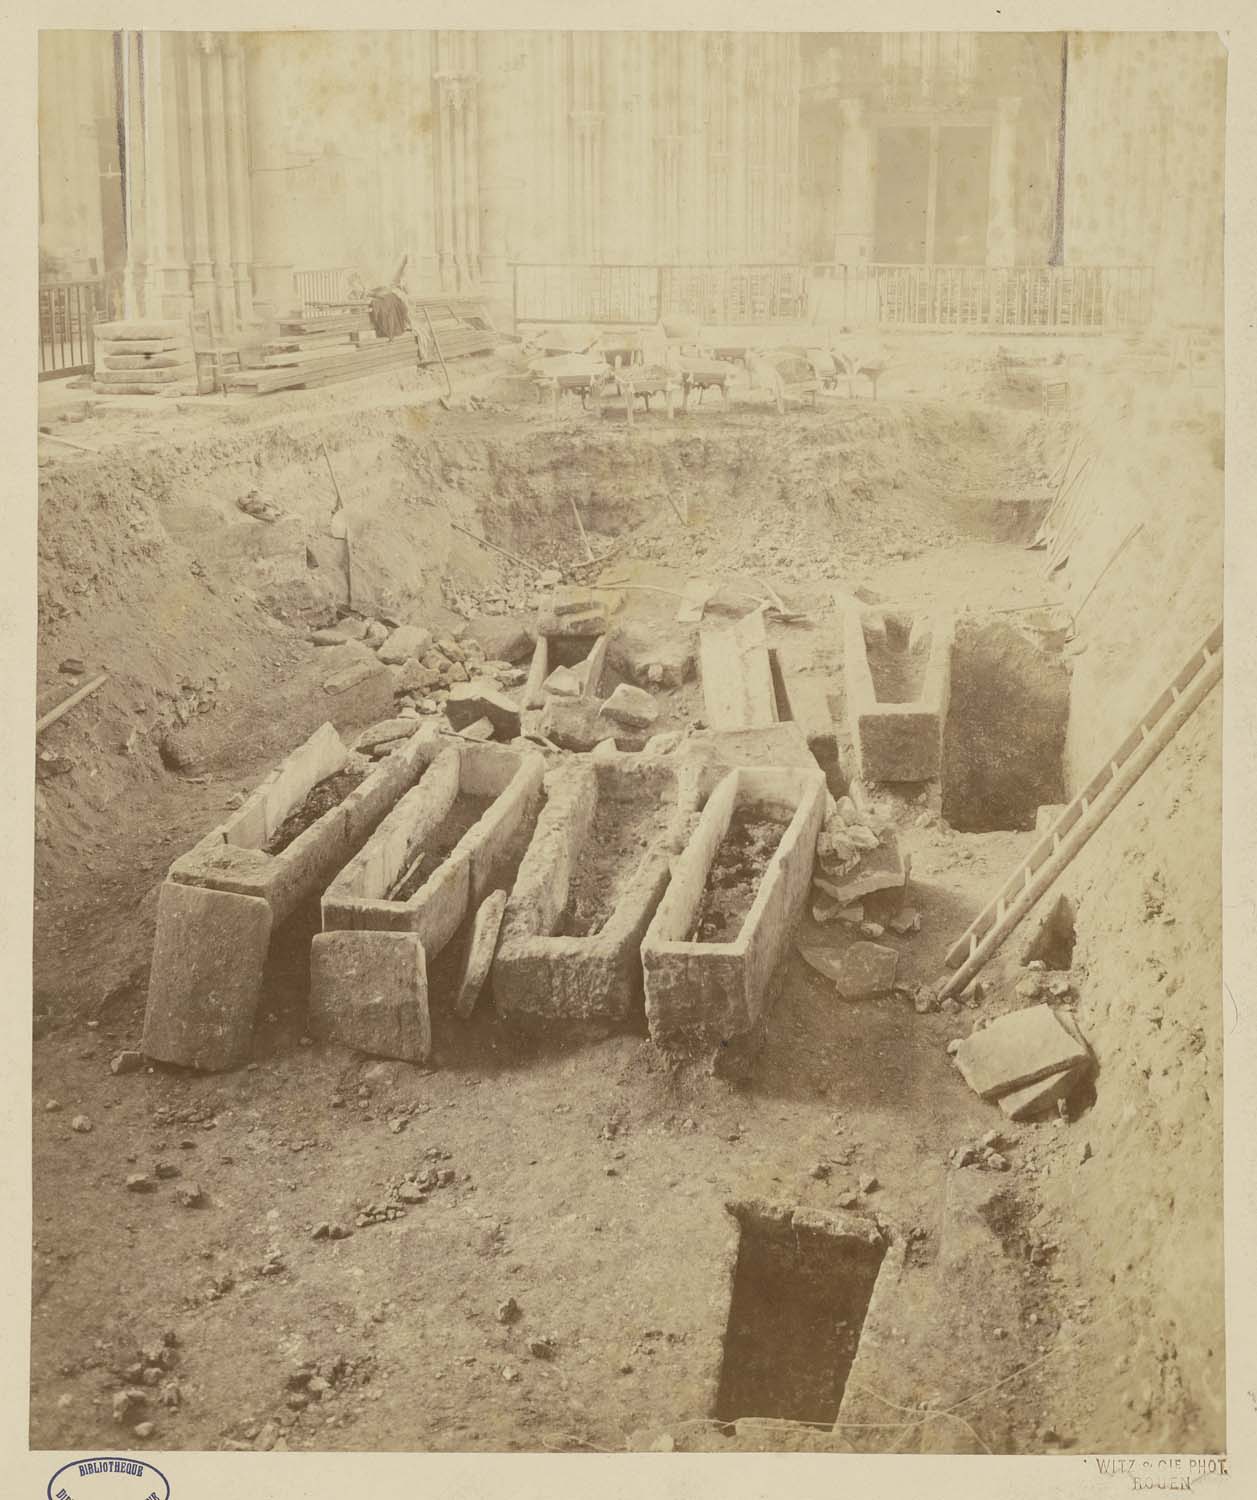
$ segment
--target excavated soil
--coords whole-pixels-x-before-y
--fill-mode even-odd
[[[426,841],[421,855],[389,893],[388,900],[405,901],[415,894],[463,838],[475,825],[496,799],[491,796],[477,796],[460,792],[449,811]]]
[[[598,797],[592,827],[574,869],[569,892],[569,903],[557,935],[588,938],[599,933],[612,914],[647,849],[663,833],[673,809],[666,803],[643,797],[637,802],[614,799],[604,794]]]
[[[696,920],[693,942],[732,943],[737,937],[754,901],[765,871],[788,826],[788,820],[770,818],[754,808],[736,808],[712,862]]]
[[[264,848],[266,853],[273,855],[281,853],[322,816],[336,807],[359,785],[367,778],[368,768],[350,767],[332,775],[316,785],[307,796],[301,806],[292,812],[276,830]]]
[[[434,1057],[425,1068],[376,1061],[305,1038],[304,989],[316,909],[297,914],[273,947],[249,1067],[207,1078],[156,1067],[114,1074],[109,1059],[140,1038],[157,890],[170,863],[325,719],[347,736],[392,712],[389,674],[341,694],[323,684],[350,662],[307,642],[346,594],[321,441],[337,466],[353,536],[355,600],[443,633],[474,612],[531,614],[537,567],[579,568],[572,499],[609,574],[679,592],[695,570],[748,593],[770,585],[805,617],[771,632],[785,669],[822,673],[839,726],[844,708],[832,589],[865,587],[889,606],[983,612],[1067,604],[1075,616],[1063,789],[1080,786],[1216,612],[1221,550],[1220,424],[1189,392],[1129,390],[1099,367],[1121,353],[1090,347],[1095,395],[1071,429],[1001,401],[988,347],[948,360],[937,343],[912,349],[874,402],[837,400],[783,417],[752,404],[624,424],[521,407],[443,413],[357,394],[155,416],[162,437],[147,445],[126,416],[110,451],[41,470],[39,691],[55,699],[65,657],[111,670],[108,684],[40,738],[70,769],[36,788],[31,1443],[38,1448],[571,1451],[675,1449],[1039,1453],[1221,1451],[1227,1442],[1221,1269],[1220,726],[1216,693],[1084,852],[1062,887],[1072,906],[1074,1012],[1098,1059],[1094,1098],[1061,1123],[1013,1126],[961,1084],[946,1048],[981,1018],[1015,1006],[1023,952],[1009,946],[978,1009],[919,1014],[901,997],[836,1004],[832,987],[791,952],[776,979],[764,1046],[740,1086],[665,1062],[637,1035],[591,1043],[520,1040],[483,1003],[465,1024],[434,1006]],[[835,1431],[716,1406],[730,1314],[727,1201],[761,1199],[828,1211],[854,1196],[906,1253],[876,1340],[867,1321]],[[923,928],[895,943],[902,987],[936,980],[948,948],[1032,841],[1020,828],[960,833],[925,803],[892,807]],[[1101,451],[1069,563],[1049,578],[993,497],[1041,487],[1077,432]],[[240,542],[237,498],[252,487],[305,523],[305,540],[262,567]],[[735,1405],[766,1408],[772,1389],[791,1388],[791,1411],[840,1380],[850,1335],[787,1376],[768,1374]],[[121,1427],[112,1403],[166,1332],[163,1385],[178,1381],[177,1406],[148,1385]],[[624,590],[620,618],[673,632],[677,598]],[[1000,1130],[1007,1173],[952,1166],[953,1148]],[[796,1301],[761,1346],[777,1353],[814,1331]],[[127,1192],[126,1177],[162,1163],[179,1171],[144,1196]],[[399,1186],[437,1164],[450,1177],[407,1204]],[[461,937],[432,966],[441,995],[457,980]],[[327,1387],[296,1402],[292,1381],[317,1366]],[[526,560],[513,565],[454,527],[475,531]],[[203,1206],[181,1208],[173,1188],[195,1181]],[[1176,578],[1174,609],[1148,578]],[[799,937],[823,945],[826,933],[804,916]],[[520,1318],[500,1323],[495,1310],[513,1296]],[[1128,530],[1144,529],[1100,577]]]

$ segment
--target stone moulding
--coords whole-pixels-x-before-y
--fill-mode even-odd
[[[713,791],[684,851],[673,863],[672,878],[644,937],[642,952],[647,1020],[652,1040],[673,1050],[712,1050],[755,1031],[765,1014],[769,984],[809,890],[816,842],[826,811],[826,783],[821,770],[743,767],[730,772]],[[785,832],[763,872],[756,895],[735,940],[727,943],[689,942],[700,909],[709,871],[736,809],[756,806],[789,817]]]

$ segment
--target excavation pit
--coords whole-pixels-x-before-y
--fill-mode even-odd
[[[1070,680],[1068,670],[1057,654],[1043,648],[1039,634],[999,620],[986,622],[967,621],[957,631],[953,655],[951,699],[943,740],[942,775],[942,817],[959,832],[1033,831],[1040,805],[1065,801],[1062,761],[1069,715]]]
[[[862,608],[847,600],[842,611],[847,709],[859,778],[874,783],[914,783],[938,777],[949,702],[953,627],[950,619]]]
[[[546,699],[544,684],[558,667],[566,667],[574,672],[580,683],[580,696],[597,698],[604,679],[609,637],[605,634],[593,637],[553,635],[542,634],[537,637],[524,695],[524,707],[535,708],[542,707]]]
[[[754,1034],[767,1009],[770,982],[808,892],[817,836],[824,818],[826,790],[821,770],[743,768],[731,772],[714,789],[685,849],[673,865],[672,879],[647,932],[642,947],[647,1019],[652,1039],[666,1048],[680,1051],[717,1049]],[[695,941],[711,874],[738,812],[765,822],[782,822],[786,825],[765,865],[735,936],[726,941]]]
[[[828,1425],[835,1422],[888,1243],[876,1226],[862,1219],[754,1202],[728,1205],[739,1226],[739,1240],[719,1382],[712,1416],[721,1421],[765,1417]]]
[[[643,988],[640,951],[642,938],[669,879],[669,859],[682,846],[687,816],[697,808],[696,777],[678,773],[665,761],[625,756],[606,761],[565,766],[548,777],[546,805],[510,896],[491,978],[498,1013],[520,1024],[602,1026],[641,1022]]]

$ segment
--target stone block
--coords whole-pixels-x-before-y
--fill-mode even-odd
[[[493,963],[508,896],[503,888],[489,894],[476,910],[467,958],[454,1005],[455,1014],[465,1019],[471,1015]]]
[[[272,907],[263,899],[166,881],[161,887],[141,1049],[148,1056],[167,1063],[211,1071],[232,1067],[247,1058],[272,926]]]
[[[643,622],[618,621],[608,649],[608,661],[624,677],[641,686],[651,684],[651,667],[659,668],[654,685],[667,688],[676,688],[693,678],[696,669],[695,632],[677,630],[675,626],[659,629]]]
[[[548,695],[545,685],[558,670],[568,669],[577,677],[579,695],[589,698],[597,697],[603,674],[610,636],[568,638],[542,634],[537,639],[523,694],[524,707],[534,708],[543,706]]]
[[[559,666],[552,671],[542,684],[543,693],[551,696],[571,698],[581,697],[583,688],[581,677],[569,667]]]
[[[847,874],[842,876],[817,875],[815,883],[818,888],[845,907],[882,894],[893,895],[902,900],[910,868],[909,860],[901,852],[897,834],[893,828],[886,828],[878,836],[878,844],[875,849],[861,850],[859,863]]]
[[[506,742],[520,735],[520,708],[512,698],[487,679],[477,679],[471,682],[454,684],[444,706],[447,719],[453,728],[461,729],[482,718],[488,718],[492,723],[498,738]]]
[[[889,993],[894,983],[898,959],[897,952],[874,943],[860,941],[838,950],[800,943],[798,951],[808,965],[834,984],[843,998],[854,1000],[871,998]]]
[[[658,705],[650,693],[626,683],[620,683],[602,705],[602,715],[616,724],[635,730],[651,729],[658,718]]]
[[[360,685],[369,679],[383,675],[384,669],[380,663],[370,658],[363,658],[324,680],[323,685],[324,692],[334,696],[342,694]]]
[[[1065,1029],[1050,1006],[1042,1003],[1000,1017],[963,1040],[955,1055],[956,1063],[967,1083],[982,1097],[990,1100],[1030,1085],[1057,1072],[1086,1065],[1089,1055],[1084,1045]]]
[[[534,634],[528,623],[518,618],[505,616],[474,618],[468,622],[465,635],[479,643],[486,660],[502,661],[514,664],[522,661],[531,654],[534,644]]]
[[[392,665],[401,665],[413,658],[421,658],[430,650],[432,643],[431,633],[420,626],[403,625],[394,630],[378,648],[377,653],[380,661]]]
[[[395,745],[398,741],[406,739],[418,732],[421,726],[419,721],[414,718],[399,717],[382,721],[363,731],[355,743],[355,748],[362,753],[369,754],[383,745]]]
[[[334,1041],[368,1054],[411,1062],[426,1061],[431,1047],[425,951],[417,936],[406,932],[336,931],[317,934],[311,944],[308,1031],[322,1040]]]
[[[1033,1119],[1053,1111],[1057,1103],[1068,1098],[1083,1072],[1082,1067],[1070,1067],[1048,1075],[1044,1078],[1000,1096],[998,1102],[1002,1111],[1008,1118],[1019,1121]]]

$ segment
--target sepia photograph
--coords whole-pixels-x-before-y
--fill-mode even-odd
[[[51,1475],[65,1452],[182,1496],[175,1456],[199,1453],[1084,1456],[1094,1478],[1173,1454],[1185,1489],[1227,1476],[1229,1390],[1224,1286],[1223,1048],[1237,1001],[1223,989],[1224,184],[1229,48],[1217,30],[630,30],[614,29],[45,29],[38,34],[37,590],[33,834],[9,859],[33,867],[28,1446]],[[109,1490],[75,1457],[73,1500]]]

